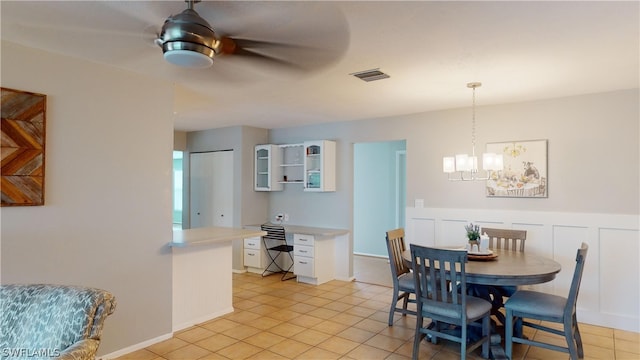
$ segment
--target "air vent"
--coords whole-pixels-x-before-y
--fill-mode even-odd
[[[349,74],[352,75],[364,81],[369,82],[377,80],[385,79],[390,77],[388,74],[384,73],[378,69],[372,69],[368,70],[358,72]]]

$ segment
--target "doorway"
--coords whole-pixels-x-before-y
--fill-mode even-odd
[[[391,282],[385,238],[386,231],[404,226],[405,222],[406,192],[406,140],[383,142],[359,143],[354,144],[354,217],[353,233],[354,275],[357,281],[386,285],[392,284]]]
[[[173,207],[173,229],[182,229],[183,207],[183,151],[173,151],[173,179],[172,177],[173,191],[172,201]]]
[[[384,240],[385,232],[393,228],[404,227],[404,218],[406,199],[406,140],[388,142],[358,143],[354,144],[354,254],[387,257],[387,250]]]

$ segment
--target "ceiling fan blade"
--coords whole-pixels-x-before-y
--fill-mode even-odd
[[[273,65],[284,66],[293,70],[305,70],[304,68],[294,62],[273,56],[268,55],[257,52],[239,47],[236,47],[233,53],[229,55],[243,57],[245,58],[258,60],[269,63]]]
[[[207,19],[219,37],[233,41],[233,45],[223,44],[222,54],[231,54],[257,60],[262,59],[268,60],[272,64],[289,65],[295,70],[318,71],[338,61],[347,51],[349,40],[349,30],[347,21],[340,7],[330,2],[241,2],[204,2],[197,4],[196,9],[202,17]],[[253,66],[260,66],[260,62],[253,62]],[[242,48],[243,52],[237,50]]]
[[[242,38],[232,37],[233,41],[239,46],[243,48],[280,48],[303,49],[311,49],[311,47],[289,43],[271,41],[263,40],[254,40]]]

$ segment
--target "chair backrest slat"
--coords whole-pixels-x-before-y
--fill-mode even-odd
[[[390,264],[391,265],[392,275],[396,278],[401,275],[410,272],[410,268],[408,267],[403,259],[402,254],[406,249],[404,241],[404,229],[400,228],[398,229],[391,230],[386,233],[386,240]]]
[[[525,243],[527,232],[526,230],[503,229],[491,228],[482,228],[480,233],[488,235],[490,239],[489,247],[493,249],[501,249],[524,252],[525,248]]]
[[[261,225],[261,230],[267,232],[267,234],[263,235],[263,239],[276,240],[282,241],[286,242],[285,230],[283,226],[267,223]]]

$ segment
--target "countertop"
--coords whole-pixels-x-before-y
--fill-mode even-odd
[[[240,240],[251,237],[258,237],[266,234],[266,231],[261,231],[259,227],[257,229],[243,228],[215,227],[207,227],[205,228],[199,228],[179,230],[173,230],[173,240],[169,245],[172,247],[181,247],[207,245],[228,242],[235,240]]]
[[[273,224],[276,225],[282,225],[287,233],[292,233],[312,235],[316,236],[325,237],[330,237],[347,234],[350,230],[342,229],[337,229],[305,226],[285,224]],[[254,224],[250,225],[245,225],[244,229],[260,230],[261,224]]]

